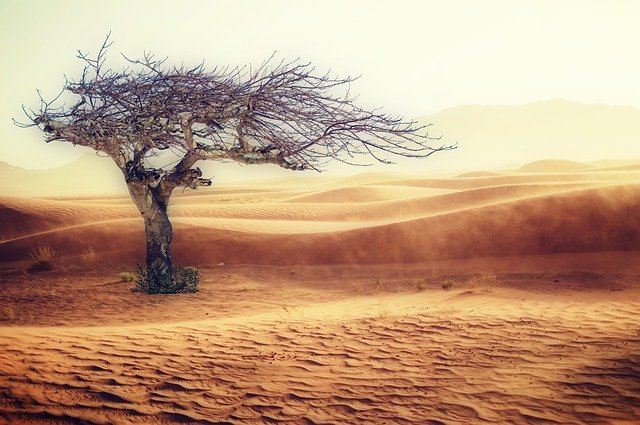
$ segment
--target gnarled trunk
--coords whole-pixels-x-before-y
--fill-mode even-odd
[[[160,287],[163,283],[171,282],[172,271],[173,267],[170,248],[172,237],[172,227],[167,214],[168,195],[164,194],[157,188],[144,183],[134,182],[128,182],[128,188],[131,196],[142,216],[145,224],[146,244],[146,263],[148,284],[152,287]]]
[[[146,262],[148,270],[165,270],[170,273],[172,268],[172,263],[170,247],[172,236],[172,227],[170,222],[166,213],[166,208],[158,207],[148,216],[144,216],[146,239],[147,239],[146,248]]]

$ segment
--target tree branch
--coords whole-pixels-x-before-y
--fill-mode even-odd
[[[70,106],[54,106],[62,93],[47,102],[38,91],[40,106],[37,110],[23,109],[30,122],[16,124],[23,127],[38,126],[45,134],[45,141],[65,141],[105,152],[114,159],[129,181],[133,180],[154,185],[195,187],[210,184],[210,180],[202,179],[199,170],[192,168],[198,160],[231,160],[246,164],[273,164],[292,170],[319,169],[332,159],[356,165],[369,165],[368,159],[384,163],[391,162],[390,157],[426,158],[437,152],[455,149],[455,145],[439,144],[439,138],[430,137],[425,126],[374,110],[367,110],[357,106],[349,88],[354,79],[320,74],[308,63],[276,61],[272,57],[255,70],[243,68],[215,68],[207,72],[203,63],[193,67],[169,67],[148,52],[139,59],[127,59],[131,67],[118,71],[106,68],[106,55],[111,43],[108,35],[94,58],[80,51],[77,56],[85,64],[79,80],[67,80],[63,91],[75,96],[76,102]],[[149,166],[149,158],[171,152],[180,156],[177,165],[169,171]]]

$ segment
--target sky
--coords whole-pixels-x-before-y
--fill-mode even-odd
[[[353,86],[364,105],[413,118],[460,105],[516,105],[557,98],[581,102],[640,107],[640,57],[637,53],[637,43],[640,38],[640,1],[545,0],[417,1],[197,1],[193,0],[55,1],[1,0],[0,5],[0,46],[2,75],[0,85],[0,160],[23,168],[48,168],[68,162],[86,151],[58,143],[44,144],[42,135],[34,129],[23,130],[13,125],[11,118],[22,119],[21,105],[37,107],[37,88],[47,97],[54,97],[63,86],[64,76],[77,77],[83,66],[75,57],[77,50],[94,53],[111,31],[110,65],[117,67],[123,64],[119,53],[134,57],[147,50],[174,63],[241,66],[260,63],[275,52],[278,57],[312,62],[320,70],[329,70],[338,75],[361,76]]]

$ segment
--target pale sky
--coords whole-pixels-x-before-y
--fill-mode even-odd
[[[37,106],[35,89],[41,89],[46,96],[55,96],[64,83],[63,73],[75,78],[81,70],[81,63],[75,59],[76,50],[95,52],[108,32],[112,33],[111,59],[114,66],[120,66],[119,51],[133,57],[148,49],[175,62],[240,65],[259,63],[276,51],[279,58],[298,58],[340,75],[362,75],[353,88],[365,105],[383,106],[387,112],[414,118],[462,104],[524,104],[536,101],[560,98],[574,101],[640,107],[640,55],[636,54],[640,35],[640,1],[541,0],[523,1],[504,0],[462,1],[187,1],[49,1],[1,0],[0,5],[0,46],[2,74],[0,81],[0,161],[27,168],[47,168],[67,162],[87,151],[58,144],[45,145],[38,131],[22,130],[12,125],[11,117],[21,118],[20,105]]]

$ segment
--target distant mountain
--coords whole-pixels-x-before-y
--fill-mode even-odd
[[[565,160],[539,160],[527,164],[519,168],[518,171],[533,173],[559,173],[586,170],[596,168],[596,166],[591,164],[581,162]]]
[[[88,152],[79,158],[65,165],[50,169],[29,170],[16,167],[0,161],[0,196],[54,197],[67,196],[90,196],[112,194],[129,194],[121,172],[110,158],[99,156],[92,152]],[[215,185],[228,182],[286,177],[290,177],[293,171],[283,169],[274,165],[254,165],[250,166],[233,163],[223,163],[212,161],[202,161],[195,164],[202,169],[204,176],[213,179]],[[312,173],[301,173],[297,174],[307,176]]]
[[[431,136],[442,136],[442,141],[433,144],[458,142],[459,146],[455,151],[432,156],[427,162],[426,168],[475,171],[481,169],[514,168],[538,160],[556,158],[584,162],[603,159],[640,159],[640,110],[632,107],[612,106],[601,104],[584,104],[560,99],[517,106],[492,106],[470,105],[451,108],[429,116],[418,118],[419,123],[432,124],[429,131]]]
[[[640,162],[637,158],[632,160],[604,160],[592,161],[592,164],[599,166],[610,167],[624,167],[637,166]]]
[[[2,161],[0,161],[0,173],[13,173],[22,171],[26,171],[24,170]]]
[[[401,172],[432,176],[439,172],[448,173],[488,172],[508,169],[521,171],[533,173],[566,172],[597,166],[615,169],[637,169],[640,162],[640,110],[632,107],[610,106],[599,104],[585,104],[560,100],[553,100],[517,106],[491,106],[469,105],[451,108],[417,120],[421,123],[430,125],[430,136],[443,136],[440,141],[433,140],[433,146],[458,142],[458,149],[433,155],[428,160],[414,160],[391,157],[397,164],[391,166],[353,167],[337,163],[327,166],[330,175],[352,175],[366,172]],[[98,157],[95,153],[89,152],[76,160],[58,168],[46,170],[25,170],[0,162],[0,195],[21,196],[49,196],[115,194],[127,194],[127,189],[122,174],[110,159]],[[250,180],[299,176],[318,176],[315,172],[294,172],[269,165],[244,165],[206,161],[201,161],[195,165],[201,167],[204,175],[213,179],[214,184]]]
[[[0,196],[38,196],[42,197],[51,196],[82,195],[113,194],[128,193],[121,173],[111,159],[98,157],[95,153],[89,152],[72,162],[56,168],[40,170],[29,170],[16,167],[0,162],[0,172],[2,176],[0,183]]]

